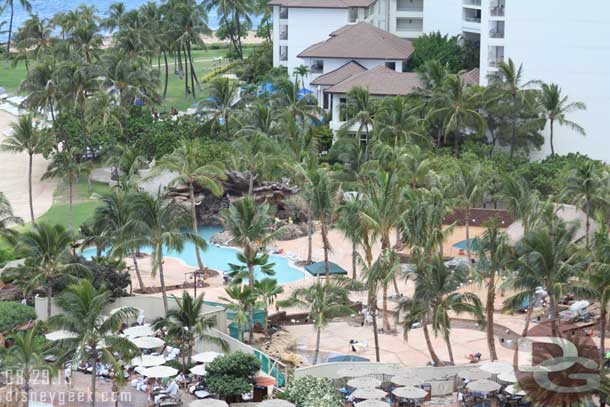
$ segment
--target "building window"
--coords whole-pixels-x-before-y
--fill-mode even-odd
[[[310,72],[314,74],[323,73],[324,67],[324,61],[319,59],[314,59],[316,60],[312,60],[310,68]]]
[[[386,62],[385,65],[387,68],[394,70],[396,70],[396,63],[394,62]]]
[[[347,99],[345,98],[340,98],[339,101],[339,121],[344,122],[348,120],[347,109]]]
[[[280,40],[288,40],[288,26],[286,25],[280,25]]]
[[[288,17],[288,8],[281,6],[280,5],[280,10],[279,15],[280,13],[280,19],[287,19]]]
[[[286,46],[281,46],[279,47],[280,61],[287,61],[288,59],[288,47]]]
[[[348,18],[349,23],[353,23],[357,21],[358,15],[358,9],[354,7],[350,7],[349,9],[349,13]]]
[[[328,109],[329,109],[331,97],[331,94],[330,94],[323,92],[323,108],[327,110]]]

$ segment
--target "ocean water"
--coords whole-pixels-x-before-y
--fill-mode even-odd
[[[42,18],[50,18],[59,12],[63,12],[75,9],[82,4],[95,6],[100,16],[105,16],[110,5],[120,0],[97,0],[93,1],[89,0],[29,0],[32,7],[32,13],[38,14]],[[15,0],[15,10],[13,27],[15,31],[29,16],[27,12]],[[213,10],[208,13],[208,24],[210,28],[214,30],[218,28],[219,24],[218,14]],[[127,10],[132,10],[146,3],[151,0],[122,0],[125,5]],[[8,29],[8,22],[10,15],[8,8],[0,15],[0,21],[8,21],[4,29]],[[256,27],[260,19],[252,15],[253,26]],[[6,41],[8,34],[0,34],[0,41]],[[4,2],[0,0],[0,6]]]

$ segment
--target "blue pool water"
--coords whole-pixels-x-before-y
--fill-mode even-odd
[[[226,247],[218,247],[209,243],[208,249],[202,252],[202,258],[204,265],[216,271],[225,272],[230,271],[229,263],[240,264],[237,258],[237,249]],[[284,284],[304,278],[304,273],[291,265],[288,259],[284,257],[271,255],[269,261],[275,263],[274,270],[276,274],[272,277],[277,280],[279,284]],[[183,252],[169,251],[164,251],[164,255],[181,259],[190,266],[197,267],[197,263],[194,243],[188,242],[185,246]],[[209,242],[212,235],[222,231],[222,228],[216,227],[200,226],[199,231],[200,235]],[[90,258],[95,255],[95,248],[90,248],[83,251],[84,258]],[[150,247],[142,247],[141,252],[149,254],[152,252]],[[264,274],[256,272],[255,274],[256,278],[265,278]]]
[[[458,242],[453,245],[454,248],[462,250],[466,250],[467,248],[467,240],[463,240],[463,241]],[[478,240],[477,238],[473,238],[469,240],[470,242],[470,246],[471,250],[476,250],[478,247]]]

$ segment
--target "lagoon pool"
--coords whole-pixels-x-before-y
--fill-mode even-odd
[[[201,252],[204,265],[212,269],[225,273],[230,271],[229,263],[238,264],[237,254],[238,250],[230,247],[219,247],[209,243],[207,250]],[[304,272],[293,266],[290,262],[288,258],[280,256],[270,255],[270,262],[275,263],[274,269],[276,274],[273,277],[277,280],[279,284],[284,284],[304,278]],[[189,266],[197,267],[197,263],[194,243],[188,242],[185,246],[183,252],[169,251],[164,251],[164,256],[179,258]],[[220,227],[200,226],[199,233],[205,240],[209,242],[211,237],[215,234],[224,230]],[[92,258],[95,254],[95,248],[89,248],[83,251],[84,258]],[[152,252],[150,247],[142,247],[141,252],[149,254]],[[264,278],[265,276],[257,271],[255,274],[256,278]]]

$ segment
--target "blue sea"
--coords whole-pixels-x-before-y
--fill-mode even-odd
[[[120,0],[98,0],[94,1],[78,0],[29,0],[32,7],[32,12],[42,18],[50,18],[57,13],[72,10],[82,4],[95,6],[100,16],[105,16],[109,6]],[[15,0],[14,31],[29,17],[28,13],[21,7],[18,1]],[[132,10],[146,3],[151,0],[122,0],[128,10]],[[210,11],[208,18],[208,25],[213,30],[217,29],[219,25],[218,16],[215,11]],[[8,29],[8,22],[10,15],[8,7],[0,16],[0,21],[8,21],[3,29]],[[254,15],[252,18],[254,28],[256,27],[260,19]],[[8,34],[0,34],[0,41],[6,41]],[[0,0],[0,5],[3,5],[4,1]]]

